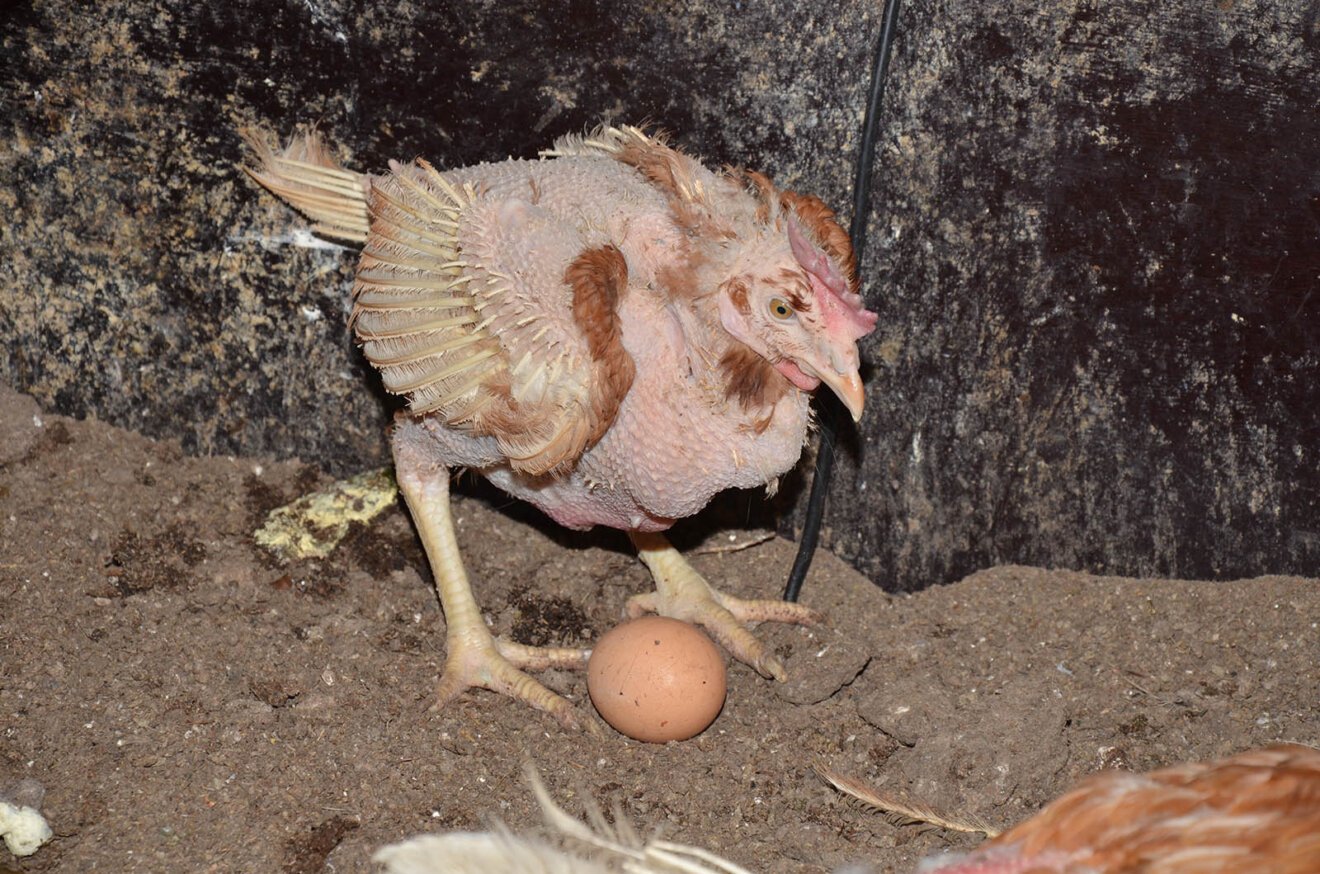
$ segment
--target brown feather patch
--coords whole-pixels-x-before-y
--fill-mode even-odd
[[[695,269],[690,261],[685,259],[676,259],[676,263],[668,264],[659,267],[656,272],[657,278],[660,284],[667,292],[670,299],[679,300],[690,300],[698,297],[701,291]]]
[[[615,157],[618,161],[635,169],[652,185],[665,195],[677,225],[690,235],[715,239],[727,239],[734,236],[733,230],[714,216],[696,174],[701,168],[694,159],[669,146],[663,137],[654,137],[644,141],[631,141],[616,152]]]
[[[748,287],[746,282],[738,277],[726,282],[720,289],[728,296],[730,301],[739,312],[745,315],[750,314],[750,305],[748,299]]]
[[[848,234],[837,221],[835,212],[816,196],[788,191],[780,193],[781,205],[795,214],[800,222],[823,248],[840,266],[851,291],[856,293],[858,289],[855,254]]]
[[[757,222],[764,224],[770,220],[772,208],[779,197],[779,193],[769,178],[763,173],[739,167],[726,167],[726,174],[731,178],[742,181],[746,190],[757,200],[757,208],[755,218]]]
[[[659,266],[656,271],[657,279],[670,298],[676,300],[692,300],[702,296],[709,291],[700,284],[699,269],[709,261],[709,251],[703,247],[693,247],[686,238],[679,238],[674,256],[669,263]]]
[[[809,282],[800,267],[793,268],[782,268],[779,272],[777,285],[794,309],[800,312],[809,312],[812,307]]]
[[[572,288],[574,321],[585,339],[596,368],[596,379],[591,392],[591,427],[586,446],[594,445],[609,428],[635,377],[635,364],[622,344],[622,324],[617,310],[627,287],[627,264],[620,250],[612,244],[584,251],[566,268],[564,280]]]
[[[726,398],[737,400],[744,410],[763,409],[773,406],[792,388],[792,384],[765,359],[748,347],[734,341],[721,358],[719,365],[726,378]]]
[[[1024,862],[1083,853],[1087,871],[1267,871],[1282,874],[1304,874],[1320,867],[1320,751],[1296,744],[1280,744],[1215,761],[1181,764],[1140,775],[1111,770],[1092,775],[1037,814],[985,845],[987,852],[1012,847]],[[1196,855],[1193,863],[1184,855],[1182,865],[1172,864],[1178,853]],[[1153,859],[1170,861],[1168,865],[1145,865]]]

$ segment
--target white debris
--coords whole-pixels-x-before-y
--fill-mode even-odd
[[[54,836],[45,818],[34,808],[13,804],[0,800],[0,833],[10,853],[17,857],[22,857],[31,855]]]

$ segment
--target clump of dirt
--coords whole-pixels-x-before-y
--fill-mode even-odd
[[[287,845],[286,856],[287,860],[283,867],[284,874],[317,874],[325,870],[327,858],[348,833],[360,827],[360,822],[341,816],[335,816],[314,826],[308,835],[290,840]]]
[[[141,593],[159,587],[171,587],[185,584],[194,568],[206,559],[206,546],[185,531],[179,523],[173,523],[157,536],[148,538],[126,527],[116,539],[106,565],[105,574],[117,593],[124,597]],[[155,484],[154,477],[143,477],[142,484],[149,487]]]
[[[585,645],[592,639],[594,629],[588,615],[568,597],[545,597],[538,594],[529,587],[521,587],[511,591],[506,601],[508,607],[515,611],[511,633],[514,641],[533,646],[556,646],[561,647]]]
[[[349,530],[332,558],[342,562],[345,570],[360,570],[377,578],[402,571],[410,567],[426,567],[426,558],[420,541],[402,514],[394,514],[391,524],[368,525],[358,522],[350,523]]]

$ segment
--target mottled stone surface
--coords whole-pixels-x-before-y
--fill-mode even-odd
[[[1223,577],[1320,566],[1320,121],[1320,28],[1316,3],[1227,3],[969,3],[911,7],[898,57],[869,264],[884,326],[870,352],[876,367],[862,469],[835,490],[834,546],[877,578],[904,588],[953,577],[975,566],[1010,561],[1164,576]]]
[[[1014,561],[1139,575],[1224,576],[1320,570],[1320,345],[1318,8],[1314,3],[911,2],[905,4],[885,115],[865,277],[883,321],[867,352],[873,367],[868,417],[841,468],[830,517],[832,545],[888,588],[919,588],[995,562]],[[238,174],[240,125],[318,122],[356,167],[422,154],[445,166],[531,153],[557,135],[604,119],[659,122],[700,155],[768,170],[777,180],[846,206],[879,4],[566,2],[304,2],[213,4],[126,0],[95,5],[40,1],[1,13],[0,155],[0,322],[11,348],[0,377],[60,412],[95,415],[211,453],[276,451],[347,472],[381,462],[390,406],[343,330],[351,257],[334,249],[292,245],[290,216]]]

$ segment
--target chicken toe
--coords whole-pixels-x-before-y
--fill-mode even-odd
[[[642,560],[651,572],[656,583],[656,591],[628,599],[627,612],[633,618],[652,612],[700,625],[737,659],[751,666],[764,676],[785,683],[787,676],[780,660],[744,624],[750,622],[773,621],[809,625],[824,622],[821,614],[804,606],[779,600],[746,600],[722,593],[712,588],[700,573],[660,534],[631,532],[630,536]]]
[[[556,667],[584,667],[586,652],[579,650],[540,650],[504,640],[494,640],[482,624],[479,633],[473,634],[464,628],[458,628],[456,635],[451,622],[447,638],[447,657],[445,669],[437,688],[436,700],[431,709],[438,710],[469,688],[479,687],[520,700],[556,718],[566,729],[575,730],[584,726],[576,709],[570,702],[543,686],[523,670]]]
[[[492,637],[480,613],[459,554],[449,502],[449,471],[433,461],[418,456],[412,446],[396,434],[395,445],[396,477],[424,545],[434,575],[446,621],[446,662],[433,709],[438,709],[470,687],[479,687],[513,697],[555,717],[564,726],[573,730],[583,726],[576,707],[529,676],[523,669],[584,668],[588,651],[573,649],[542,649]]]

